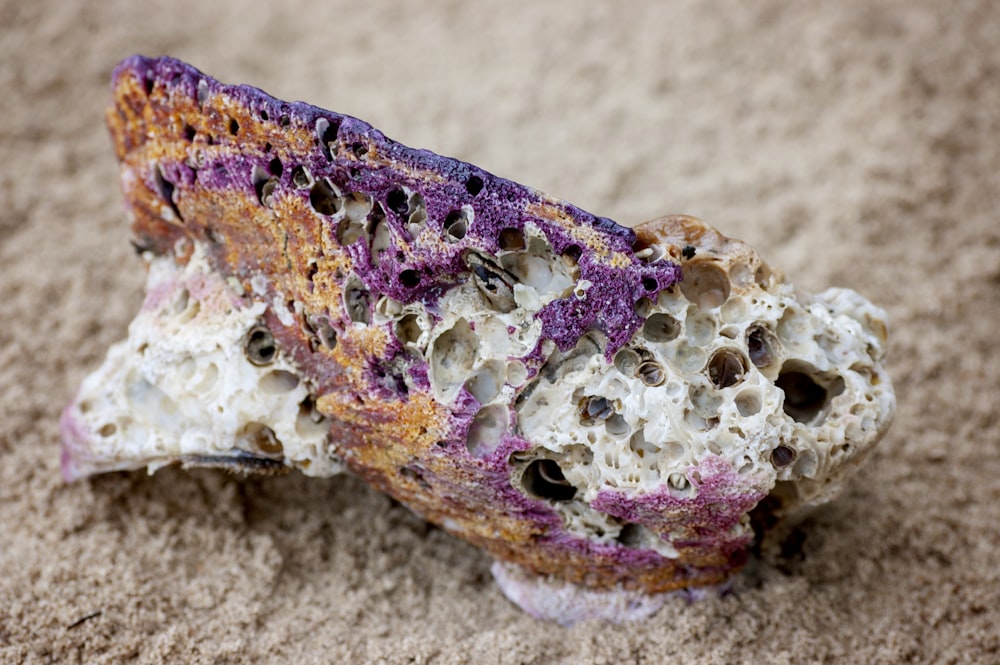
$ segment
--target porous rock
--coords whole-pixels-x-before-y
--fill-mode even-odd
[[[670,216],[630,229],[464,163],[400,145],[360,120],[299,103],[285,103],[247,86],[226,86],[173,59],[135,57],[116,68],[108,120],[119,161],[134,241],[148,267],[147,297],[125,340],[114,347],[63,414],[63,474],[69,481],[100,472],[180,463],[262,474],[295,469],[316,477],[351,471],[455,535],[468,539],[497,558],[494,574],[509,597],[534,615],[563,621],[637,618],[654,612],[670,592],[720,586],[745,562],[754,508],[778,517],[831,498],[888,427],[895,406],[884,363],[885,313],[851,290],[831,289],[814,296],[799,294],[746,244],[725,237],[693,217]]]

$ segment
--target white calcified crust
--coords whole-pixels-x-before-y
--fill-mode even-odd
[[[584,342],[536,386],[519,408],[518,423],[522,435],[557,460],[568,482],[578,489],[582,503],[566,504],[565,519],[573,531],[601,541],[619,537],[620,525],[595,510],[579,509],[605,488],[623,488],[644,495],[665,484],[682,493],[691,488],[686,472],[710,455],[727,457],[731,467],[780,499],[781,512],[830,499],[889,425],[896,401],[882,363],[886,333],[884,312],[851,290],[831,289],[815,296],[799,296],[744,243],[725,238],[692,218],[673,218],[652,253],[686,248],[692,254],[684,264],[684,282],[647,305],[645,325],[610,364]],[[661,555],[672,555],[666,539],[656,544]]]
[[[519,360],[538,342],[537,308],[557,297],[583,297],[588,285],[577,281],[572,268],[552,252],[541,233],[529,225],[517,249],[484,259],[517,277],[511,298],[483,293],[473,278],[445,295],[436,322],[417,303],[404,308],[385,297],[376,308],[375,323],[394,325],[398,337],[428,361],[436,398],[449,404],[464,385],[483,405],[468,434],[468,449],[477,458],[492,454],[508,426],[536,446],[523,457],[552,459],[577,493],[573,501],[554,502],[571,533],[603,544],[623,539],[623,522],[589,506],[603,489],[623,489],[642,496],[667,485],[680,497],[695,491],[686,473],[710,456],[722,456],[754,488],[780,499],[780,513],[830,499],[889,425],[896,402],[882,363],[886,338],[885,313],[851,290],[830,289],[815,296],[798,294],[746,244],[723,236],[694,218],[677,216],[650,223],[657,241],[642,251],[653,259],[668,253],[682,260],[684,281],[639,306],[646,323],[609,364],[603,355],[607,340],[598,332],[589,333],[567,354],[546,348],[548,360],[540,375],[520,390]],[[669,540],[641,531],[627,536],[671,559],[679,554]],[[523,468],[514,466],[512,482],[524,486]],[[748,518],[739,527],[748,531]]]
[[[77,438],[88,444],[75,459],[70,474],[77,477],[103,471],[149,467],[150,473],[165,464],[179,460],[190,465],[220,465],[239,470],[239,462],[273,458],[278,469],[284,461],[310,475],[330,475],[341,471],[341,463],[328,454],[326,442],[328,426],[312,409],[308,389],[297,376],[295,367],[263,339],[266,364],[258,366],[247,360],[246,345],[267,305],[263,302],[245,303],[211,267],[197,249],[186,266],[179,267],[172,256],[151,258],[143,308],[130,325],[128,338],[112,347],[101,367],[85,379],[78,395],[63,418]]]

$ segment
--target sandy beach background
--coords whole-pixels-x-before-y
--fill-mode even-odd
[[[7,663],[850,663],[1000,663],[1000,356],[996,349],[1000,312],[1000,11],[992,2],[591,2],[194,2],[0,2],[0,662]],[[815,512],[786,539],[756,556],[725,599],[669,604],[649,621],[618,626],[587,622],[566,630],[534,621],[504,599],[489,576],[489,558],[352,479],[241,479],[210,471],[113,474],[66,486],[59,478],[58,412],[138,310],[144,274],[129,244],[113,155],[102,121],[112,66],[134,52],[180,57],[223,81],[250,83],[284,99],[300,99],[363,118],[405,144],[455,156],[629,225],[671,212],[693,214],[752,244],[804,290],[850,286],[887,308],[891,322],[890,367],[900,402],[895,424],[869,462],[837,501]]]

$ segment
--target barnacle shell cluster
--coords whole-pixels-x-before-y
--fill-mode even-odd
[[[257,473],[356,474],[445,529],[482,547],[497,559],[493,572],[507,596],[535,615],[568,623],[583,618],[633,619],[655,612],[669,593],[722,585],[746,560],[753,510],[780,516],[831,498],[885,431],[895,410],[892,388],[884,366],[885,314],[853,291],[833,288],[814,296],[799,294],[746,244],[727,238],[693,217],[670,216],[629,229],[464,163],[400,145],[360,120],[303,104],[283,102],[247,86],[225,86],[176,60],[133,57],[116,69],[109,119],[135,242],[148,267],[147,299],[128,332],[63,413],[63,475],[70,480],[104,471],[179,464]]]

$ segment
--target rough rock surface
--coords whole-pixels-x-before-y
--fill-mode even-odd
[[[1000,231],[996,211],[1000,158],[999,13],[991,1],[888,0],[876,3],[699,2],[641,3],[510,0],[500,12],[482,3],[317,2],[62,2],[0,2],[4,126],[0,149],[0,288],[0,663],[374,663],[390,665],[663,663],[991,663],[1000,655],[1000,425],[995,402],[1000,390]],[[677,597],[648,619],[612,627],[586,621],[564,630],[531,618],[505,599],[490,576],[490,555],[434,527],[349,474],[321,480],[298,473],[244,478],[211,470],[103,473],[85,482],[63,483],[59,471],[59,412],[140,310],[145,274],[127,241],[116,165],[104,125],[108,72],[134,52],[176,55],[227,81],[254,83],[285,99],[303,99],[360,117],[410,145],[430,147],[629,224],[672,212],[693,213],[751,244],[801,288],[815,293],[830,285],[853,288],[887,309],[891,326],[887,361],[898,399],[895,423],[839,497],[757,546],[729,594],[691,603]]]
[[[743,564],[757,525],[832,497],[889,426],[895,403],[884,367],[885,314],[849,289],[800,296],[747,245],[723,236],[693,217],[672,216],[629,229],[459,161],[401,146],[360,120],[300,103],[286,104],[250,87],[223,85],[176,60],[136,57],[123,62],[114,74],[114,103],[108,112],[136,247],[149,265],[146,301],[125,342],[116,346],[64,414],[63,475],[70,480],[103,471],[182,463],[272,474],[292,468],[321,477],[348,469],[440,526],[486,549],[503,564],[497,576],[508,596],[535,614],[567,622],[593,617],[630,618],[654,612],[668,591],[721,584]]]

